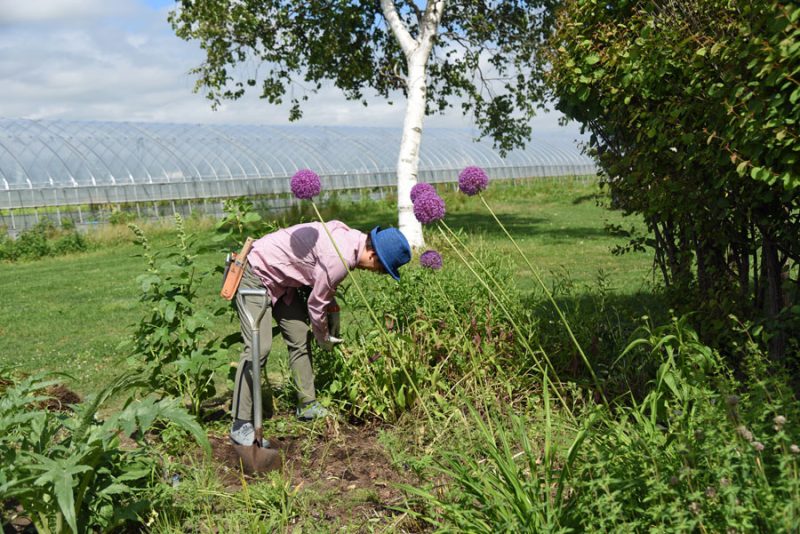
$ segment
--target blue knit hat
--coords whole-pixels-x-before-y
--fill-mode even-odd
[[[381,230],[378,225],[370,232],[371,242],[373,247],[380,261],[388,274],[390,274],[394,279],[399,281],[400,277],[398,270],[400,266],[404,265],[410,261],[411,257],[411,250],[408,242],[404,235],[397,229],[392,227]]]

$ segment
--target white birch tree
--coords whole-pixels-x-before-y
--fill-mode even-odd
[[[409,194],[417,179],[424,116],[459,104],[464,113],[471,114],[482,135],[490,135],[503,150],[523,145],[530,134],[529,120],[543,104],[542,65],[536,52],[551,29],[554,0],[426,0],[425,4],[412,0],[313,0],[298,2],[283,0],[181,0],[169,18],[179,38],[198,41],[206,56],[204,62],[192,71],[198,76],[196,90],[203,91],[215,107],[223,99],[238,99],[250,88],[260,88],[260,97],[273,104],[281,104],[289,92],[291,105],[289,117],[293,121],[302,117],[302,103],[328,82],[341,89],[346,98],[368,103],[363,91],[370,88],[387,100],[400,90],[408,100],[398,158],[398,226],[415,248],[424,245],[421,227],[413,214]]]
[[[406,87],[407,103],[399,152],[397,173],[398,179],[398,227],[408,240],[412,247],[423,247],[424,243],[421,224],[417,221],[413,213],[410,197],[411,188],[417,183],[419,160],[419,152],[421,145],[423,121],[426,109],[427,91],[427,64],[432,51],[445,5],[445,0],[429,0],[419,24],[420,31],[417,38],[412,37],[408,27],[399,16],[394,2],[390,0],[381,0],[382,11],[405,56],[407,63]]]

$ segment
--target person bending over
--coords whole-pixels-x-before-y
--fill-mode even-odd
[[[240,288],[266,288],[271,304],[264,316],[260,328],[260,360],[264,369],[272,343],[272,317],[274,317],[288,348],[289,364],[298,394],[296,415],[299,419],[308,421],[329,415],[327,411],[316,399],[310,347],[313,337],[323,349],[329,350],[341,340],[331,334],[328,322],[328,308],[334,303],[335,290],[353,268],[388,274],[397,280],[401,279],[398,268],[410,261],[411,251],[407,240],[398,229],[376,227],[367,234],[350,228],[340,221],[333,220],[325,223],[347,264],[346,269],[321,222],[300,224],[270,233],[255,241],[247,257],[247,265],[240,284]],[[230,438],[239,445],[251,445],[254,439],[252,416],[251,333],[241,305],[257,316],[263,303],[262,297],[237,297],[236,302],[244,344],[235,378],[232,408],[233,422]],[[298,294],[298,288],[310,287],[307,303]]]

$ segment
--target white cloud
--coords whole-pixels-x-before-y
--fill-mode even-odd
[[[0,24],[9,24],[81,19],[101,17],[111,15],[122,15],[131,12],[132,4],[126,0],[0,0]]]
[[[219,111],[212,111],[208,100],[192,91],[195,79],[187,73],[204,59],[197,43],[187,43],[177,38],[166,20],[167,8],[156,10],[134,0],[0,0],[0,116],[9,117],[90,120],[284,124],[288,122],[288,105],[273,106],[253,92],[236,101],[224,102]],[[369,106],[347,101],[337,89],[327,86],[304,103],[302,125],[360,125],[401,127],[403,121],[404,99],[398,94],[394,106],[379,97],[371,99]],[[425,127],[471,127],[474,123],[456,107],[444,114],[425,118]],[[550,114],[534,120],[534,128],[548,130],[557,128],[557,116]]]

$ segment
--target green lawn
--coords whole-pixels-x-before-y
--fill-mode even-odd
[[[145,269],[144,259],[135,256],[139,249],[131,243],[104,241],[90,252],[24,263],[0,264],[0,292],[3,302],[0,312],[0,366],[11,365],[25,371],[52,371],[68,373],[72,377],[66,381],[80,393],[88,393],[117,374],[124,364],[125,354],[118,348],[142,314],[135,278]],[[568,279],[580,287],[593,284],[601,271],[612,291],[620,295],[638,295],[651,279],[652,256],[644,253],[614,256],[610,253],[611,247],[624,243],[624,239],[610,236],[604,229],[606,223],[631,225],[618,214],[597,206],[597,184],[579,181],[548,181],[517,186],[510,184],[493,184],[485,197],[549,283]],[[444,195],[448,205],[447,222],[455,229],[461,228],[473,239],[515,263],[521,288],[532,290],[534,281],[525,265],[478,199],[448,192]],[[342,203],[326,216],[334,216],[357,228],[368,229],[377,224],[385,225],[396,220],[391,200],[359,203]],[[219,279],[215,276],[208,279],[202,289],[202,299],[211,306],[217,297]],[[205,251],[199,254],[197,262],[201,269],[210,269],[223,259],[221,253]],[[277,343],[269,368],[274,372],[281,367],[285,352],[282,343]],[[152,242],[157,249],[172,242],[169,231],[153,235]],[[226,335],[238,329],[238,325],[219,321],[215,328],[217,334]],[[211,231],[203,229],[197,231],[198,243],[210,243]],[[426,229],[426,238],[433,244],[440,243],[432,229]]]

